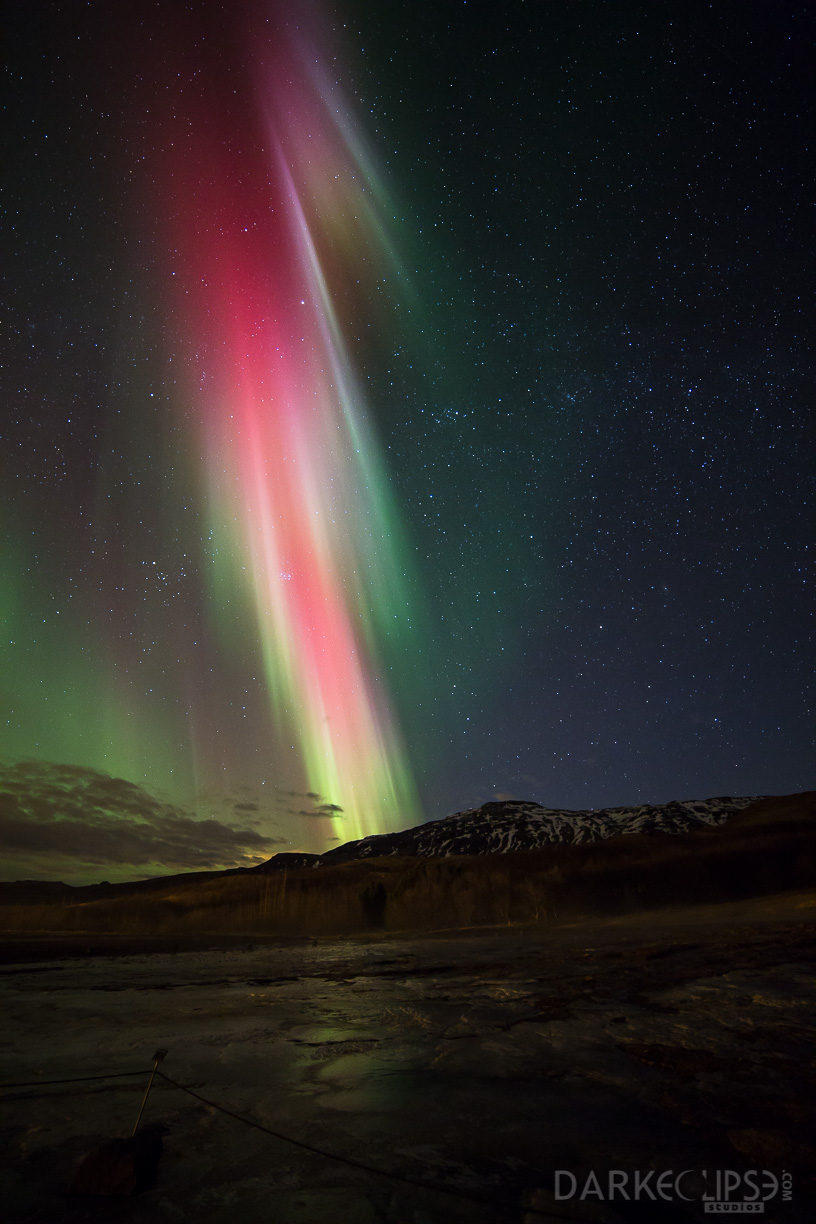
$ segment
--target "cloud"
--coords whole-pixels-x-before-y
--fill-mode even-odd
[[[305,792],[297,790],[276,787],[275,789],[278,794],[288,798],[294,798],[302,800],[307,800],[319,801],[321,798],[320,793],[307,791]]]
[[[38,863],[46,870],[54,860],[105,866],[176,870],[200,870],[230,866],[246,866],[270,857],[271,847],[282,842],[253,830],[235,828],[216,819],[197,820],[181,807],[158,800],[137,784],[84,767],[26,760],[13,765],[0,765],[0,845],[6,858]]]
[[[334,816],[343,812],[343,808],[339,805],[325,800],[323,796],[317,792],[309,791],[299,791],[280,788],[276,788],[276,793],[290,800],[298,801],[302,805],[309,803],[313,805],[307,809],[305,806],[300,808],[290,806],[285,809],[290,815],[305,816]]]
[[[257,812],[261,809],[258,804],[249,802],[244,803],[234,803],[234,811],[253,812]]]
[[[337,805],[331,804],[325,804],[318,808],[309,810],[303,809],[289,809],[290,813],[294,815],[313,818],[316,817],[336,817],[344,810]]]
[[[289,806],[284,810],[290,815],[300,817],[317,818],[324,817],[335,818],[343,816],[344,809],[340,805],[323,800],[322,796],[316,792],[300,792],[291,790],[281,791],[279,793],[291,799],[299,800],[303,804],[312,801],[313,806],[307,807],[299,807]]]

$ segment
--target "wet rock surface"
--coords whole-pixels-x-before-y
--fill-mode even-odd
[[[764,1169],[792,1176],[792,1198],[766,1201],[764,1219],[799,1223],[812,1218],[815,1108],[813,902],[802,895],[565,927],[293,943],[253,941],[206,949],[8,963],[0,967],[3,1017],[0,1081],[36,1085],[2,1090],[2,1219],[37,1224],[106,1219],[149,1221],[433,1224],[451,1220],[703,1220],[703,1202],[556,1197],[555,1171],[570,1170],[581,1188],[592,1171],[605,1186],[608,1172],[690,1171],[686,1192],[700,1199],[703,1171]],[[161,1070],[195,1093],[307,1148],[252,1128],[157,1077],[144,1121],[165,1124],[164,1153],[154,1187],[117,1203],[65,1193],[86,1153],[132,1130],[157,1045],[171,1051]],[[48,1085],[48,1080],[142,1069],[141,1077]]]

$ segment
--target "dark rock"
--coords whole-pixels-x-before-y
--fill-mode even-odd
[[[361,894],[361,902],[364,914],[368,925],[375,928],[383,926],[385,911],[387,903],[387,894],[382,881],[366,885]]]
[[[68,1189],[68,1194],[119,1197],[133,1196],[150,1187],[155,1181],[158,1164],[163,1152],[162,1134],[167,1130],[162,1124],[150,1124],[141,1128],[135,1136],[108,1140],[84,1158]]]
[[[750,1070],[750,1065],[747,1061],[733,1058],[725,1058],[708,1051],[684,1047],[652,1043],[623,1042],[618,1044],[618,1048],[648,1065],[664,1070],[674,1071],[684,1075],[707,1074],[721,1072],[732,1074],[744,1069]]]
[[[816,1166],[816,1146],[795,1129],[736,1128],[727,1131],[727,1138],[731,1146],[756,1167],[774,1170],[787,1168],[799,1171],[812,1171]]]

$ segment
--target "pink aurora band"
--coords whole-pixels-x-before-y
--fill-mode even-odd
[[[379,448],[351,362],[337,303],[361,300],[360,281],[398,277],[385,224],[387,199],[336,82],[326,73],[316,41],[282,19],[256,21],[247,40],[249,68],[235,90],[197,78],[169,102],[157,192],[171,255],[174,320],[190,355],[184,417],[196,421],[208,507],[222,561],[238,597],[250,602],[277,732],[297,745],[307,787],[343,811],[342,840],[406,826],[418,819],[415,791],[377,652],[383,633],[399,633],[408,618],[404,576],[407,559]]]

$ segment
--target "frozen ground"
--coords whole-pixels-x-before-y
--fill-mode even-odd
[[[427,1224],[560,1219],[664,1222],[705,1219],[700,1203],[554,1200],[554,1170],[571,1170],[582,1185],[590,1169],[604,1182],[609,1170],[692,1170],[684,1189],[701,1191],[700,1170],[764,1168],[793,1171],[793,1198],[766,1202],[763,1219],[797,1224],[813,1218],[813,1049],[812,899],[799,896],[562,928],[276,945],[247,940],[208,950],[44,960],[0,964],[2,1023],[0,1082],[36,1081],[146,1068],[155,1049],[167,1047],[166,1073],[205,1097],[286,1135],[388,1172],[461,1191],[463,1199],[362,1171],[255,1131],[158,1080],[144,1118],[169,1126],[156,1188],[128,1200],[67,1199],[63,1190],[85,1151],[132,1128],[147,1078],[3,1090],[0,1111],[4,1156],[0,1217],[9,1223],[104,1220],[209,1224]]]

